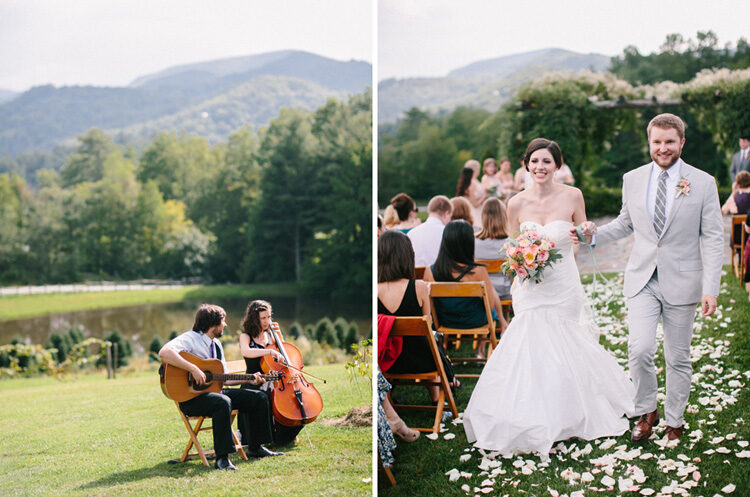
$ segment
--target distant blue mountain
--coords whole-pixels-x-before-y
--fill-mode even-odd
[[[10,100],[19,94],[17,92],[9,90],[0,89],[0,103]]]
[[[138,130],[135,134],[140,142],[148,138],[145,133],[155,133],[162,130],[189,130],[197,134],[214,139],[222,139],[243,124],[261,125],[277,115],[281,108],[290,106],[317,107],[329,97],[364,91],[371,83],[371,64],[360,61],[339,61],[303,51],[282,51],[243,57],[231,58],[173,67],[135,79],[128,87],[100,87],[86,86],[56,87],[49,85],[36,87],[21,94],[13,94],[3,101],[4,93],[0,92],[0,157],[26,152],[51,150],[56,144],[68,141],[94,127],[110,130],[122,130],[121,138],[127,138],[130,130]],[[196,125],[194,109],[214,109],[219,101],[223,109],[236,109],[228,112],[211,113],[211,118]]]

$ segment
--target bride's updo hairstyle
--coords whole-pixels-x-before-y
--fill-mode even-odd
[[[557,169],[561,168],[563,163],[561,150],[558,144],[554,141],[543,138],[536,138],[530,142],[523,157],[524,166],[528,172],[529,170],[528,165],[532,154],[538,150],[545,149],[549,151],[553,158]]]
[[[434,264],[433,274],[435,281],[453,281],[452,271],[462,271],[469,267],[473,268],[477,266],[474,262],[474,251],[475,245],[473,228],[469,223],[463,220],[455,220],[450,222],[445,226],[439,251],[437,258]]]
[[[395,281],[401,279],[414,279],[415,275],[415,256],[411,241],[405,234],[397,230],[390,230],[381,234],[378,240],[378,283],[391,281]]]

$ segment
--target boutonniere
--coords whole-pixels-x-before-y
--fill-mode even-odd
[[[681,177],[678,182],[675,188],[676,188],[677,192],[675,198],[679,198],[680,194],[684,194],[685,196],[689,196],[690,188],[690,183],[685,177]]]

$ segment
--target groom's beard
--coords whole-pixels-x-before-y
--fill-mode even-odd
[[[665,170],[670,168],[681,158],[682,147],[676,154],[672,154],[668,157],[661,157],[656,154],[652,154],[652,160],[660,167]]]

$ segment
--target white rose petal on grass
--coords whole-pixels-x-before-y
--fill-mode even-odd
[[[601,482],[604,486],[608,487],[612,487],[616,482],[613,478],[607,475],[606,475],[602,478]]]
[[[645,488],[640,491],[640,494],[646,496],[650,496],[654,494],[655,492],[656,491],[650,488]]]
[[[744,448],[748,446],[750,444],[746,441],[738,441],[737,444],[739,446],[742,448]]]
[[[453,433],[449,433],[444,436],[445,441],[446,440],[450,440],[454,438],[455,438],[456,435]]]
[[[464,454],[459,457],[460,462],[465,462],[471,459],[471,454]]]
[[[469,493],[471,490],[470,486],[467,484],[465,484],[461,486],[461,488],[464,492]]]
[[[426,438],[430,439],[431,440],[437,440],[439,436],[439,435],[435,433],[431,433],[427,435],[426,434]]]
[[[736,454],[737,457],[740,458],[750,458],[750,451],[745,450],[737,453]]]
[[[731,450],[725,447],[717,447],[716,451],[717,453],[726,454],[731,453]]]
[[[461,474],[461,473],[458,469],[454,468],[444,474],[449,477],[449,481],[454,482],[452,481],[456,481],[460,478]]]
[[[592,473],[588,472],[585,472],[581,474],[581,482],[584,483],[589,483],[593,481],[594,481],[594,477]]]
[[[612,447],[617,444],[616,440],[612,439],[608,439],[601,443],[602,444],[598,447],[604,450],[606,450]]]
[[[720,490],[724,493],[731,493],[735,491],[736,487],[734,484],[729,484],[724,487]]]

